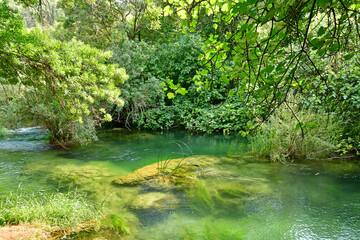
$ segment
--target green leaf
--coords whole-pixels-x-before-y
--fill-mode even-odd
[[[275,16],[276,12],[275,8],[271,8],[269,12],[268,10],[268,12],[262,21],[262,25],[263,25],[273,18]]]
[[[175,97],[174,93],[171,92],[167,93],[168,100],[169,99],[173,99]]]
[[[229,79],[227,75],[225,74],[223,74],[220,78],[221,81],[227,84],[229,83]]]
[[[208,74],[208,70],[204,69],[200,72],[200,75],[205,76]]]
[[[317,34],[318,38],[319,37],[325,34],[326,30],[326,28],[322,26],[321,26],[318,31]]]
[[[240,15],[245,14],[243,13],[247,12],[248,7],[247,3],[237,3],[233,10],[233,13],[236,13],[234,14],[238,13]]]
[[[221,9],[222,11],[227,12],[229,11],[229,3],[224,3]]]
[[[325,7],[329,2],[329,0],[318,0],[317,3],[319,5],[322,7]]]
[[[325,54],[326,50],[327,49],[322,48],[324,49],[319,49],[317,50],[317,54],[321,57]]]
[[[167,83],[170,85],[173,85],[173,80],[169,79],[167,79]]]
[[[248,27],[248,25],[246,24],[244,24],[240,27],[239,32],[240,33],[247,29]]]
[[[253,4],[254,4],[258,1],[256,0],[247,0],[247,3],[252,5]]]
[[[187,18],[187,14],[185,10],[183,9],[182,9],[178,11],[177,14],[181,19],[185,20]]]
[[[320,39],[316,38],[312,40],[311,41],[311,45],[316,49],[320,48],[324,43],[324,41]]]
[[[236,92],[236,91],[237,90],[233,89],[229,92],[229,96],[233,96]]]
[[[274,69],[275,67],[272,65],[270,65],[266,67],[263,71],[267,73],[271,73]]]
[[[164,16],[168,16],[172,14],[173,12],[173,10],[170,6],[166,6],[163,11],[164,11]]]
[[[184,95],[188,93],[188,92],[185,88],[181,88],[176,91],[176,92],[182,95]]]
[[[351,53],[344,56],[345,61],[346,60],[350,60],[355,54],[356,53]]]
[[[283,66],[287,63],[285,61],[281,61],[283,62],[280,62],[277,64],[276,71],[279,71],[285,67]]]
[[[329,49],[329,51],[334,52],[338,50],[340,46],[339,45],[338,43],[335,43],[332,45],[331,46]]]
[[[249,133],[248,131],[244,131],[240,130],[239,133],[239,135],[240,133],[242,137],[246,137]]]

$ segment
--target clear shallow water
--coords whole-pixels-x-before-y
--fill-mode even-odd
[[[127,219],[132,230],[132,234],[124,236],[125,239],[360,239],[360,168],[358,162],[336,160],[328,161],[315,161],[289,165],[271,162],[246,155],[246,144],[243,139],[232,136],[187,134],[181,131],[165,133],[136,132],[130,133],[124,130],[117,130],[100,132],[100,141],[92,145],[73,149],[69,151],[51,149],[46,143],[46,132],[36,128],[18,130],[0,140],[0,196],[6,195],[10,191],[67,190],[75,188],[86,193],[94,201],[105,204],[109,213],[122,215]],[[210,155],[223,160],[213,170],[216,176],[200,179],[191,189],[170,191],[178,200],[176,207],[163,211],[136,211],[129,207],[138,195],[161,190],[157,190],[141,187],[121,187],[110,184],[113,180],[146,165],[170,158],[178,158],[189,154],[200,155]],[[101,236],[111,240],[119,237],[108,232],[80,236],[78,239],[89,239]]]

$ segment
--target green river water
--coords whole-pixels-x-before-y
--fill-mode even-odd
[[[91,200],[104,205],[108,214],[119,214],[127,220],[132,233],[122,236],[118,236],[109,231],[83,234],[73,239],[360,239],[360,162],[355,160],[333,159],[311,161],[294,164],[275,163],[246,154],[246,141],[237,136],[209,135],[190,134],[181,131],[165,132],[130,132],[122,129],[108,130],[99,132],[99,141],[91,145],[68,150],[53,149],[47,145],[46,132],[38,128],[26,128],[17,130],[0,139],[0,196],[5,196],[11,191],[62,191],[75,190],[86,193]],[[209,176],[197,179],[189,189],[164,189],[142,185],[129,187],[113,185],[112,181],[146,165],[171,158],[179,158],[190,155],[207,155],[220,161],[211,168]],[[137,210],[131,207],[135,199],[142,195],[156,192],[164,192],[176,197],[176,204],[153,210]]]

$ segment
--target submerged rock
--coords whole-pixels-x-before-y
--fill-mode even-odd
[[[145,183],[150,182],[162,185],[177,184],[181,184],[189,182],[202,172],[207,167],[212,166],[220,162],[219,158],[207,156],[194,156],[186,158],[178,159],[174,159],[163,161],[148,165],[133,172],[127,175],[121,177],[113,181],[114,184],[121,185],[132,186]]]
[[[131,209],[136,210],[148,210],[157,211],[159,212],[172,210],[176,209],[179,203],[179,200],[172,193],[152,192],[148,192],[150,193],[141,194],[136,197],[130,206]]]

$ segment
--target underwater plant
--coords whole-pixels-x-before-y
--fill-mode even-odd
[[[109,228],[114,231],[118,234],[131,234],[131,231],[128,225],[128,223],[124,217],[118,214],[110,214],[110,215],[103,219],[102,222],[102,227],[105,228]]]

